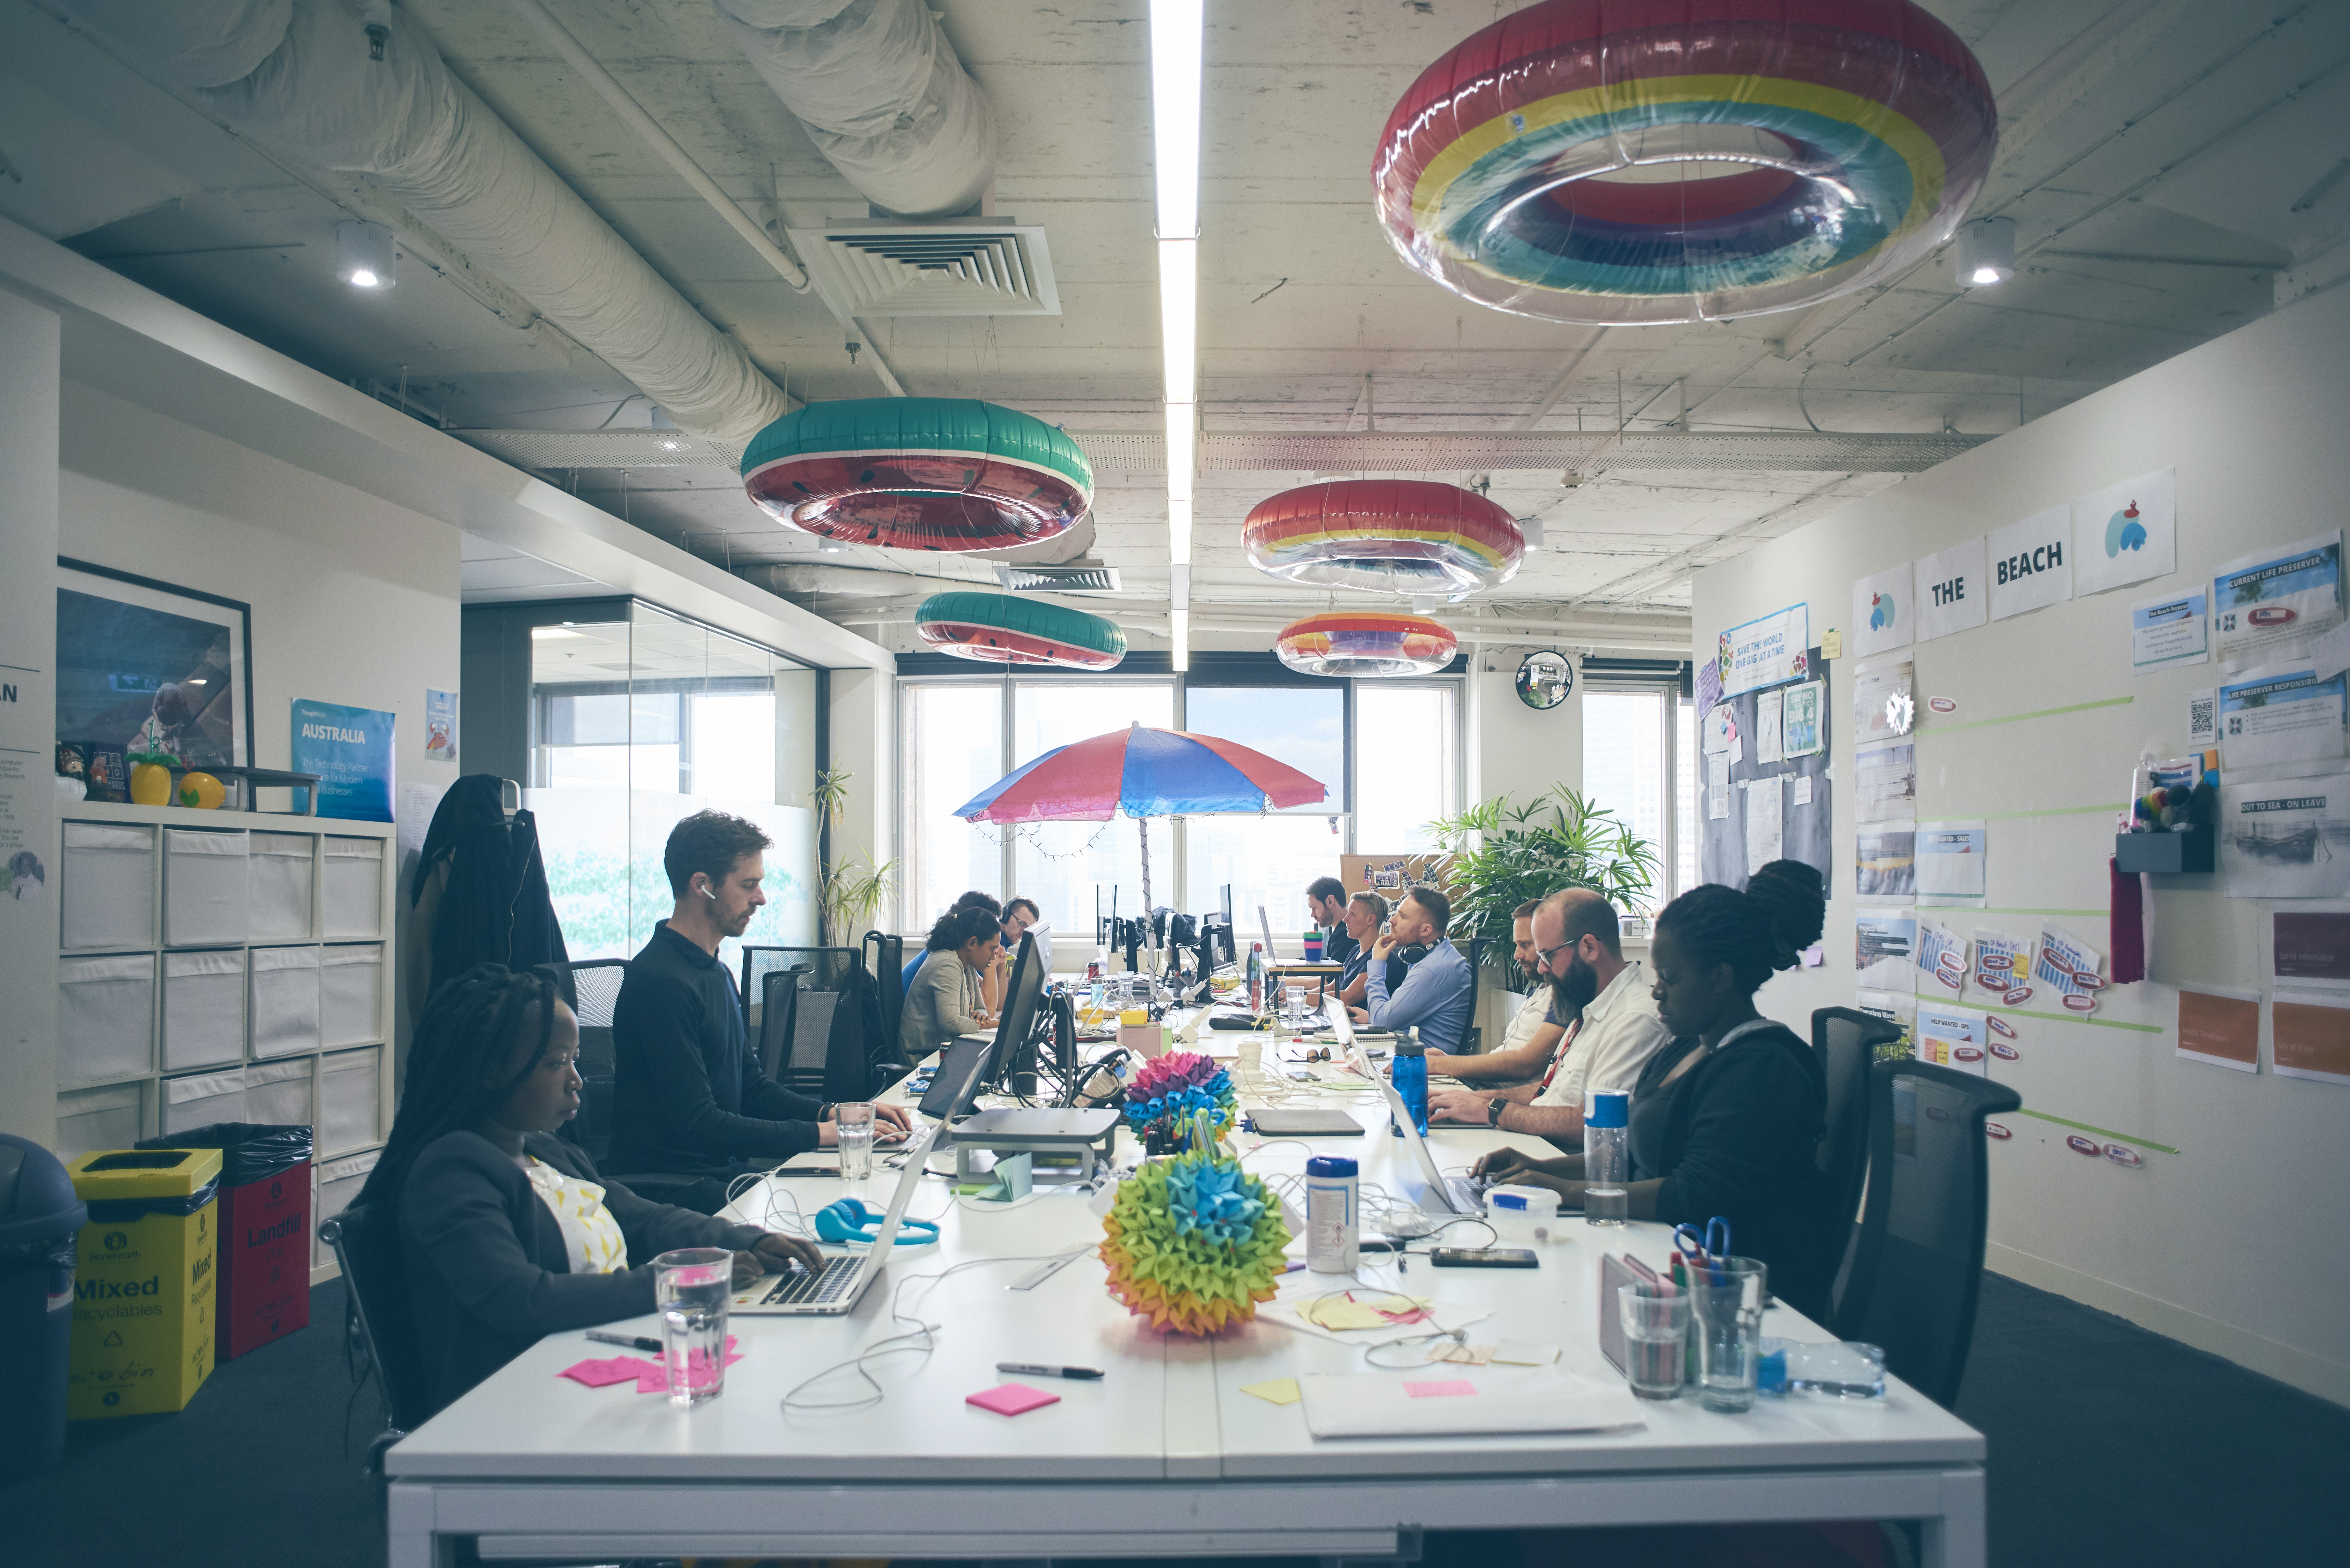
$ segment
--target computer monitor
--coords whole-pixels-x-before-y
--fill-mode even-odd
[[[1024,933],[1007,981],[987,1076],[992,1080],[1009,1071],[1026,1085],[1021,1092],[1033,1093],[1035,1066],[1034,1034],[1045,985],[1045,966],[1033,934]]]
[[[1275,961],[1276,953],[1270,927],[1266,907],[1260,903],[1258,909],[1263,941],[1263,950],[1268,962]]]
[[[1202,920],[1200,930],[1202,969],[1212,973],[1213,970],[1235,966],[1238,961],[1233,929],[1228,917],[1210,917]]]

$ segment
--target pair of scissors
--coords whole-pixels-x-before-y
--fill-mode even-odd
[[[1709,1220],[1702,1234],[1690,1223],[1677,1224],[1674,1230],[1675,1245],[1691,1263],[1703,1264],[1709,1257],[1721,1260],[1730,1254],[1731,1243],[1729,1222],[1724,1217],[1715,1216]]]

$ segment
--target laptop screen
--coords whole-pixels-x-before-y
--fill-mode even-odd
[[[962,1035],[951,1043],[918,1108],[922,1116],[943,1123],[965,1111],[993,1054],[994,1039],[988,1035]]]

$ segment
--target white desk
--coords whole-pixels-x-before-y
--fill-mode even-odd
[[[1633,1434],[1315,1441],[1297,1404],[1279,1407],[1239,1392],[1243,1385],[1306,1371],[1364,1371],[1360,1351],[1259,1321],[1207,1342],[1157,1334],[1107,1296],[1099,1259],[1084,1256],[1029,1292],[1007,1289],[1032,1263],[988,1262],[938,1282],[920,1278],[966,1260],[1043,1256],[1100,1239],[1082,1194],[1055,1193],[1003,1213],[955,1206],[944,1180],[928,1183],[910,1212],[942,1220],[942,1242],[910,1252],[847,1318],[736,1320],[745,1358],[729,1369],[724,1396],[691,1412],[623,1386],[589,1390],[556,1376],[562,1366],[611,1351],[571,1334],[546,1339],[390,1451],[390,1568],[442,1568],[460,1537],[477,1536],[483,1557],[754,1556],[1029,1557],[1389,1553],[1413,1530],[1856,1518],[1922,1521],[1927,1563],[1977,1568],[1984,1562],[1983,1438],[1903,1385],[1868,1405],[1766,1400],[1742,1417],[1707,1413],[1691,1398],[1648,1407],[1648,1427]],[[1496,1309],[1471,1335],[1562,1345],[1561,1370],[1596,1379],[1617,1376],[1596,1348],[1596,1255],[1628,1249],[1659,1263],[1668,1246],[1662,1226],[1601,1232],[1574,1224],[1536,1271],[1365,1270],[1365,1281]],[[894,1332],[892,1297],[941,1327],[933,1352],[895,1355],[872,1369],[887,1396],[878,1406],[836,1415],[784,1414],[781,1397],[807,1376]],[[1100,1383],[1029,1379],[1062,1396],[1059,1404],[1008,1420],[963,1404],[964,1396],[994,1386],[999,1359],[1103,1366]],[[1315,1146],[1361,1159],[1365,1180],[1417,1193],[1417,1171],[1372,1095],[1343,1096],[1372,1134]],[[837,1180],[775,1180],[742,1206],[753,1222],[778,1189],[809,1210],[847,1190]],[[1506,1138],[1467,1128],[1436,1135],[1442,1162],[1461,1165]],[[1246,1159],[1265,1174],[1300,1168],[1308,1150],[1286,1139]],[[1801,1340],[1828,1336],[1793,1312],[1774,1307],[1765,1331]],[[863,1387],[846,1376],[818,1392],[847,1398]],[[651,1317],[615,1328],[658,1334]]]

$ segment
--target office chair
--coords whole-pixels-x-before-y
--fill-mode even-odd
[[[768,1080],[805,1094],[821,1086],[821,1062],[817,1063],[816,1085],[810,1086],[803,1071],[804,1064],[792,1055],[802,979],[813,971],[808,965],[767,970],[761,977],[760,1017],[756,1048],[762,1072]]]
[[[1825,1074],[1825,1133],[1817,1148],[1817,1168],[1827,1177],[1838,1220],[1848,1222],[1857,1217],[1868,1158],[1868,1094],[1871,1068],[1880,1046],[1899,1041],[1902,1033],[1897,1023],[1852,1009],[1835,1007],[1814,1010],[1812,1015],[1812,1043]]]
[[[820,1088],[795,1082],[788,1085],[828,1101],[862,1100],[910,1069],[898,1062],[894,1025],[885,1029],[886,1010],[879,998],[884,982],[866,971],[864,948],[761,946],[743,950],[744,984],[762,983],[764,971],[781,966],[806,969],[795,1006],[789,1060],[796,1070],[823,1064]]]
[[[1835,1337],[1881,1345],[1889,1369],[1947,1409],[1954,1405],[1967,1359],[1981,1272],[1988,1210],[1988,1147],[1982,1125],[1989,1115],[2019,1109],[2022,1097],[2010,1087],[1978,1075],[1914,1060],[1879,1062],[1871,1070],[1867,1119],[1869,1149],[1866,1206],[1829,1322]]]
[[[581,1112],[560,1134],[585,1151],[600,1165],[608,1150],[612,1127],[612,1108],[617,1070],[613,1037],[613,1015],[627,968],[625,960],[607,959],[536,966],[554,978],[561,994],[577,1014],[579,1033],[579,1051],[577,1066],[583,1081]]]
[[[364,1469],[370,1477],[380,1475],[383,1453],[433,1414],[423,1374],[392,1214],[375,1212],[372,1205],[353,1204],[319,1227],[319,1236],[334,1251],[350,1302],[348,1330],[352,1350],[376,1376],[385,1404],[386,1428],[368,1445]]]

